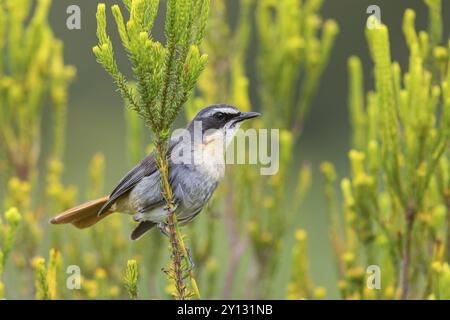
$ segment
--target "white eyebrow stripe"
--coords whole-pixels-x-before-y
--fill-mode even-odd
[[[221,108],[216,108],[209,111],[206,116],[211,116],[217,112],[221,112],[229,114],[238,114],[239,112],[239,111],[233,108],[227,107],[223,107]]]

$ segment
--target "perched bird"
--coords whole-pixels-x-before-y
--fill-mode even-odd
[[[210,106],[200,111],[184,131],[194,138],[190,139],[173,138],[170,142],[168,148],[169,168],[169,181],[173,190],[176,209],[175,213],[178,221],[182,225],[188,223],[198,215],[210,199],[224,175],[225,166],[224,159],[225,148],[232,140],[241,123],[245,120],[257,117],[261,114],[254,112],[241,112],[235,107],[224,104]],[[133,215],[134,220],[139,223],[130,236],[132,240],[137,240],[156,225],[164,232],[166,228],[165,221],[168,211],[161,192],[160,181],[160,175],[155,160],[155,153],[152,153],[142,161],[123,178],[109,196],[94,200],[68,210],[50,220],[51,224],[72,224],[76,227],[82,229],[92,226],[114,212],[118,212]],[[200,138],[195,138],[196,131],[200,131]]]

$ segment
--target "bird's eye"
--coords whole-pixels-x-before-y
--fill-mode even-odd
[[[221,112],[219,112],[214,115],[214,116],[217,120],[221,121],[225,119],[225,114]]]

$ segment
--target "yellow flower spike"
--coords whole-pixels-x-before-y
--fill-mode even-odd
[[[363,294],[364,299],[367,300],[376,300],[377,296],[376,294],[376,290],[368,288],[369,287],[364,287]]]
[[[415,27],[415,14],[414,10],[410,9],[407,9],[404,14],[403,23],[403,31],[407,41],[407,43],[410,48],[417,44],[418,43],[418,39]]]
[[[299,57],[299,52],[304,48],[305,44],[303,39],[299,36],[294,36],[287,41],[286,46],[286,50],[288,54],[288,56],[292,59],[298,59]]]
[[[47,278],[49,290],[49,294],[51,299],[57,299],[58,297],[57,286],[57,280],[58,274],[60,274],[61,273],[62,261],[60,252],[52,248],[50,251],[49,256],[49,260],[47,270]]]
[[[118,286],[112,286],[109,290],[109,297],[112,299],[118,298],[120,294],[120,290]]]
[[[307,234],[305,230],[297,230],[295,234],[295,238],[298,242],[302,242],[306,241],[307,237]]]
[[[291,281],[293,290],[296,290],[293,293],[303,298],[311,298],[313,291],[313,284],[309,274],[309,265],[307,245],[307,235],[306,231],[300,229],[295,232],[295,239],[296,241],[292,250],[292,268]]]
[[[124,284],[126,288],[131,299],[136,300],[138,297],[138,270],[137,261],[135,260],[128,260],[124,280]]]
[[[51,299],[48,282],[47,276],[47,272],[45,264],[45,260],[41,257],[37,257],[32,260],[32,265],[35,271],[35,277],[36,299],[39,300],[47,300]]]
[[[443,269],[443,265],[442,263],[438,261],[433,261],[431,267],[432,265],[432,270],[437,273],[442,273]]]
[[[337,175],[333,164],[329,162],[323,162],[320,167],[320,169],[326,180],[330,182],[334,182],[336,179]]]
[[[442,0],[425,0],[424,3],[428,6],[430,19],[429,24],[430,35],[432,44],[435,45],[439,44],[442,40],[443,21],[442,20]]]
[[[435,60],[442,61],[442,63],[447,63],[448,57],[448,49],[444,47],[438,46],[433,49],[433,56]]]
[[[347,252],[343,254],[341,258],[344,263],[348,266],[352,265],[355,260],[355,255],[351,252]]]
[[[361,298],[360,294],[355,292],[355,293],[352,294],[346,297],[348,298],[345,299],[350,300],[361,300]]]
[[[353,182],[355,188],[364,187],[371,189],[375,186],[375,181],[374,177],[368,175],[363,173],[361,173],[354,177]]]
[[[291,158],[293,143],[293,136],[291,132],[286,130],[281,130],[280,133],[280,167],[283,167],[283,164],[287,164],[290,158]]]
[[[8,182],[8,188],[12,191],[20,191],[20,182],[19,178],[15,177],[12,177]]]
[[[83,281],[83,287],[85,290],[88,298],[93,300],[97,298],[99,293],[99,287],[97,282],[96,281],[88,280],[87,279]]]
[[[125,286],[127,289],[129,294],[132,299],[137,299],[137,291],[138,293],[137,285],[139,274],[138,270],[137,261],[135,260],[128,260],[127,263],[127,267],[125,271]]]
[[[7,195],[5,201],[6,207],[17,207],[21,209],[21,210],[29,208],[31,201],[30,194],[31,187],[29,183],[30,182],[22,181],[16,177],[12,177],[8,182],[8,190]]]
[[[21,216],[17,208],[13,207],[11,208],[5,212],[5,218],[8,223],[12,226],[16,226],[21,220]]]
[[[365,153],[354,150],[349,151],[349,158],[351,162],[352,171],[352,175],[357,176],[362,173],[364,173],[364,169]]]
[[[361,60],[357,56],[353,56],[348,59],[349,87],[349,100],[351,120],[353,147],[359,150],[363,149],[366,142],[365,139],[366,123],[367,121],[364,109],[364,85]]]
[[[386,299],[390,300],[395,299],[396,293],[396,289],[392,286],[388,286],[384,291],[384,295],[385,299]]]
[[[344,280],[339,280],[338,282],[338,286],[339,290],[343,292],[347,290],[348,288],[348,283]]]
[[[287,296],[287,300],[301,300],[301,298],[298,294],[294,293],[288,293]]]
[[[95,271],[95,276],[96,280],[102,280],[106,279],[107,275],[106,270],[102,268],[97,268]]]
[[[345,204],[349,207],[355,206],[354,205],[355,202],[352,194],[351,184],[350,180],[345,178],[341,182],[341,187],[344,198]]]
[[[0,218],[0,240],[4,240],[1,244],[1,248],[0,255],[1,253],[0,266],[0,276],[2,272],[1,268],[5,265],[8,258],[13,248],[14,242],[19,224],[22,218],[17,208],[13,207],[6,211],[4,215],[7,225],[3,226]]]
[[[1,280],[0,282],[0,300],[4,300],[6,298],[5,295],[5,287],[3,282]]]
[[[311,186],[312,182],[312,172],[311,168],[308,164],[304,164],[299,171],[297,181],[296,194],[300,200],[303,200],[307,194]]]
[[[313,292],[314,299],[319,300],[324,300],[326,297],[327,292],[325,288],[321,287],[318,287],[314,289],[314,294]]]

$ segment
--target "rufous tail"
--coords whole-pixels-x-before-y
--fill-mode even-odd
[[[70,209],[58,215],[50,220],[50,223],[55,224],[66,224],[71,223],[76,227],[80,229],[84,229],[90,227],[94,225],[108,216],[115,211],[111,210],[106,212],[101,216],[98,215],[98,213],[105,203],[108,201],[109,197],[108,196],[95,200],[91,201]]]

